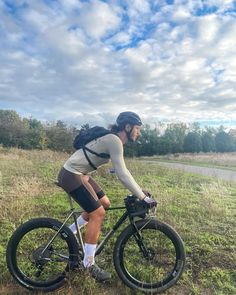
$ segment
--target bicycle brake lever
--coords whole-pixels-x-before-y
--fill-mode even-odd
[[[148,215],[151,217],[156,217],[157,206],[159,203],[158,201],[156,206],[150,208],[149,211]]]

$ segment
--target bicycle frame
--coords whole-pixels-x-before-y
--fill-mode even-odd
[[[99,244],[96,249],[96,251],[95,255],[97,255],[101,253],[108,241],[114,234],[119,227],[123,224],[128,217],[129,215],[127,211],[128,210],[126,210],[116,223],[109,232],[108,232],[104,238]],[[74,202],[71,196],[69,195],[68,195],[70,203],[71,211],[71,212],[68,216],[63,223],[63,227],[65,224],[72,215],[73,215],[74,221],[76,226],[77,234],[78,239],[82,248],[83,254],[84,252],[84,245],[82,235],[80,229],[77,224],[76,219],[77,221],[75,209],[73,203]],[[114,207],[106,209],[106,211],[125,209],[127,208],[124,206],[117,206],[119,207]]]
[[[144,203],[134,196],[127,196],[124,200],[124,205],[110,208],[107,210],[121,210],[115,218],[108,230],[104,235],[97,247],[95,255],[97,255],[101,253],[112,236],[119,230],[119,235],[114,243],[113,252],[113,260],[115,269],[122,282],[132,289],[134,289],[144,292],[161,292],[173,286],[180,277],[183,271],[186,258],[183,242],[176,231],[172,227],[165,223],[157,220],[154,215],[155,211]],[[7,264],[9,271],[19,284],[28,289],[38,291],[52,291],[62,286],[68,279],[67,273],[77,269],[82,272],[83,268],[83,254],[84,250],[82,232],[77,224],[77,217],[83,210],[76,210],[74,206],[74,200],[69,194],[70,211],[67,212],[63,222],[55,219],[46,217],[40,218],[35,218],[24,223],[15,231],[9,241],[6,252]],[[75,236],[67,226],[71,217],[75,222],[77,231]],[[35,244],[33,240],[37,240]]]
[[[126,210],[123,214],[112,228],[106,235],[102,241],[99,244],[96,249],[96,251],[95,255],[96,255],[100,254],[103,249],[107,243],[109,239],[113,236],[116,231],[125,221],[128,217],[129,215],[127,211]],[[116,207],[106,209],[108,210],[113,210],[122,209],[126,209],[126,207],[124,206],[122,207]]]
[[[99,255],[109,240],[114,234],[121,225],[125,222],[128,217],[130,221],[130,222],[134,227],[136,231],[137,237],[135,234],[135,239],[139,246],[141,251],[143,251],[143,252],[145,256],[147,255],[147,251],[145,246],[143,245],[140,233],[136,226],[134,221],[134,217],[131,217],[127,210],[126,206],[117,206],[119,207],[114,207],[106,209],[106,211],[125,209],[125,211],[112,228],[106,235],[102,241],[97,246],[95,255]],[[77,237],[83,253],[84,255],[84,244],[81,231],[77,223],[77,214],[82,212],[76,211],[76,210],[74,206],[74,201],[72,197],[68,194],[70,206],[70,212],[63,222],[61,226],[45,247],[42,252],[41,255],[43,255],[46,250],[56,237],[60,231],[64,226],[66,226],[67,221],[73,216],[73,219],[75,223],[77,232],[76,235]],[[148,223],[151,219],[149,219]]]
[[[106,209],[106,211],[116,210],[125,209],[125,211],[112,228],[105,236],[101,242],[97,246],[95,254],[96,256],[100,254],[109,240],[115,233],[121,225],[125,222],[128,217],[130,221],[130,222],[134,227],[136,231],[135,239],[140,249],[144,254],[144,256],[148,256],[148,253],[146,248],[142,241],[142,238],[135,224],[134,219],[128,212],[126,206],[117,206],[119,207],[114,207]],[[83,251],[84,250],[83,245],[83,241],[80,229],[78,228],[75,215],[74,214],[75,225],[76,223],[77,232],[79,235],[79,240],[82,246]],[[73,202],[71,197],[69,195],[71,207],[71,210],[73,210]],[[149,223],[151,219],[151,218],[146,222]]]

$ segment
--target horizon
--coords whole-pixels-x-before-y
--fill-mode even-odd
[[[162,132],[169,126],[167,125],[178,124],[185,124],[187,128],[191,128],[194,124],[198,124],[199,128],[202,130],[209,128],[218,129],[221,127],[227,132],[231,130],[236,130],[236,124],[235,126],[231,124],[227,120],[218,122],[214,121],[215,122],[207,121],[202,122],[194,121],[190,122],[176,121],[170,121],[164,120],[162,121],[158,121],[150,123],[143,121],[143,126],[148,125],[152,130],[156,128],[162,131]],[[74,128],[79,129],[83,127],[81,126],[88,124],[90,128],[91,127],[98,125],[95,123],[91,124],[91,123],[85,121],[81,124],[72,124],[74,123],[64,121],[59,118],[56,120],[41,120],[36,118],[32,116],[26,117],[20,114],[15,110],[11,109],[0,109],[0,113],[2,111],[11,111],[15,112],[19,116],[21,120],[25,119],[30,120],[30,119],[39,121],[42,125],[55,125],[59,121],[66,125],[66,128]],[[115,124],[115,119],[114,122],[110,122],[109,124],[100,124],[100,126],[102,126],[108,129],[110,125]]]

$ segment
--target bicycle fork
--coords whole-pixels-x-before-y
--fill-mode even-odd
[[[152,220],[147,220],[149,221],[140,229],[138,229],[134,220],[131,220],[131,223],[133,227],[135,230],[134,237],[136,242],[139,247],[139,248],[145,259],[149,260],[153,258],[153,256],[149,249],[148,250],[146,246],[143,242],[143,238],[141,234],[141,232],[142,228],[143,228]]]

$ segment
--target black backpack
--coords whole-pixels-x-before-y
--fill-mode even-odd
[[[109,158],[110,156],[109,154],[103,153],[97,153],[86,147],[86,144],[98,138],[112,133],[111,131],[103,127],[97,126],[94,127],[86,129],[81,129],[79,133],[75,138],[73,143],[73,147],[78,150],[81,149],[83,149],[84,154],[91,167],[92,167],[96,170],[97,168],[91,161],[88,156],[87,153],[87,151],[99,157],[104,158]]]

